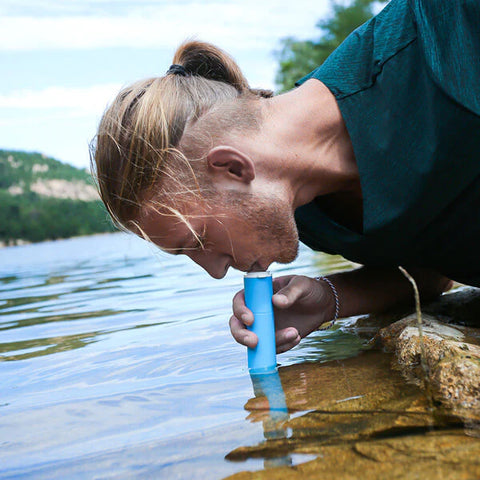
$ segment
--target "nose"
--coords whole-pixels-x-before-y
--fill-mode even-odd
[[[187,257],[188,256],[196,263],[200,266],[212,277],[216,279],[222,279],[226,274],[230,265],[228,255],[217,254],[213,252],[209,251],[209,252],[204,251],[196,252],[197,251],[187,253]]]

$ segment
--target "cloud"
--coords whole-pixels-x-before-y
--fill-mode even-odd
[[[27,13],[34,16],[89,15],[97,16],[106,14],[116,16],[134,11],[147,12],[151,9],[155,9],[172,3],[179,4],[191,4],[193,0],[102,0],[72,0],[68,1],[62,0],[2,0],[0,7],[0,14],[4,16],[21,16]],[[231,3],[237,0],[223,0],[223,3]],[[211,2],[203,0],[204,5]]]
[[[70,111],[74,114],[81,115],[100,114],[109,102],[110,103],[121,88],[121,84],[103,84],[88,87],[78,88],[73,88],[57,86],[50,87],[40,90],[15,90],[6,95],[0,95],[0,108],[28,110],[43,110],[60,109]]]
[[[70,2],[53,2],[58,10],[47,10],[45,15],[38,15],[32,3],[25,2],[16,8],[7,9],[12,15],[3,15],[0,19],[0,50],[6,51],[101,48],[108,47],[139,47],[154,48],[174,46],[186,38],[193,36],[220,44],[226,48],[245,49],[269,49],[276,39],[290,35],[312,37],[315,32],[315,23],[328,9],[328,0],[313,2],[309,0],[297,0],[293,9],[291,2],[267,0],[261,2],[257,0],[204,2],[191,0],[176,2],[120,2],[121,8],[113,9],[117,2],[90,2],[93,11],[88,14],[82,9],[75,11],[66,7]]]
[[[173,51],[180,42],[193,37],[217,44],[233,55],[254,87],[274,88],[273,77],[277,64],[271,54],[282,37],[314,38],[317,34],[315,22],[329,11],[329,0],[212,0],[0,0],[0,57],[3,69],[0,83],[0,146],[41,151],[81,166],[88,163],[87,142],[93,137],[100,115],[122,86],[119,82],[135,80],[136,76],[128,80],[130,71],[138,72],[138,79],[158,71],[149,64],[161,65],[160,74],[168,67]],[[144,55],[135,66],[125,61],[124,47],[131,47],[130,52],[151,51],[159,55]],[[102,55],[108,55],[117,67],[102,64]],[[70,68],[74,61],[77,68]]]

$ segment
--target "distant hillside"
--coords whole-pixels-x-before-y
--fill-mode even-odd
[[[21,240],[33,242],[110,231],[114,229],[99,198],[90,175],[86,170],[76,168],[38,153],[30,153],[19,151],[0,150],[0,241],[4,244],[14,244]]]

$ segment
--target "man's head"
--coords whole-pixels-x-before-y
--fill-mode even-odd
[[[185,254],[202,267],[214,278],[222,278],[230,267],[243,271],[266,270],[272,262],[290,263],[297,257],[298,241],[297,231],[291,208],[280,199],[273,197],[265,197],[225,190],[218,193],[215,202],[204,204],[193,203],[180,207],[178,212],[169,212],[151,204],[138,224],[139,232],[161,248],[174,254]]]
[[[144,80],[122,90],[104,115],[100,124],[92,157],[92,166],[97,179],[101,197],[116,225],[140,235],[168,251],[181,250],[202,266],[214,277],[222,277],[229,265],[242,270],[266,268],[272,261],[290,262],[295,258],[298,241],[292,210],[269,192],[268,185],[253,188],[256,174],[255,163],[247,149],[231,146],[234,138],[255,138],[261,126],[260,97],[269,95],[251,89],[239,69],[230,57],[216,47],[198,42],[191,42],[180,46],[174,58],[174,64],[182,65],[163,77]]]

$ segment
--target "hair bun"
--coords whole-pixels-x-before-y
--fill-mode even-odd
[[[249,89],[248,83],[237,64],[228,54],[219,48],[209,43],[196,41],[188,41],[179,46],[174,56],[173,64],[179,64],[183,66],[187,73],[201,76],[208,79],[223,82],[234,86],[239,92],[243,92]]]

